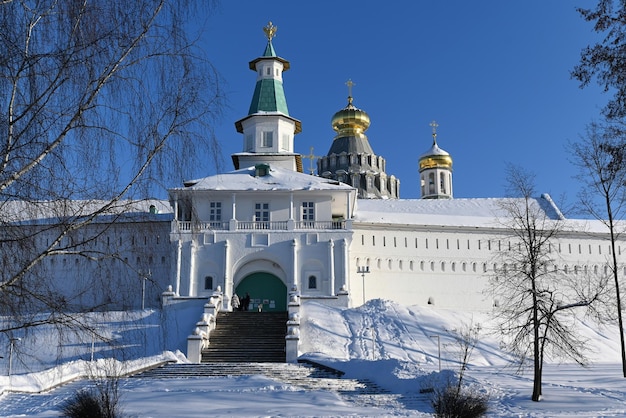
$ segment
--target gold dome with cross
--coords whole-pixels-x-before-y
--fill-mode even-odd
[[[331,124],[333,128],[337,133],[336,138],[351,136],[360,136],[370,127],[370,119],[368,114],[364,111],[353,106],[352,87],[356,84],[350,80],[345,83],[348,87],[348,104],[346,107],[335,113],[332,119]]]

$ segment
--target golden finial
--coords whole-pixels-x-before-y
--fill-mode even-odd
[[[273,37],[274,37],[277,30],[277,26],[274,26],[272,22],[270,20],[267,25],[263,29],[268,40],[269,41],[271,41]]]
[[[348,86],[348,94],[349,92],[348,101],[351,106],[353,98],[352,97],[352,87],[356,85],[350,78],[345,84]]]

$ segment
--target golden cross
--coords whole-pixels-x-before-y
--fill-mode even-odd
[[[277,26],[274,26],[272,22],[270,20],[267,25],[267,26],[264,27],[263,30],[265,33],[268,40],[269,41],[271,41],[273,37],[274,37],[277,30]]]
[[[434,120],[428,125],[432,127],[432,132],[435,137],[437,134],[437,127],[439,126],[435,120]]]
[[[437,134],[437,127],[439,126],[435,120],[433,120],[430,124],[430,125],[432,128],[432,134],[434,143],[436,142]]]
[[[307,158],[310,160],[310,166],[309,170],[311,175],[315,174],[314,173],[314,163],[313,161],[315,158],[319,158],[319,156],[314,155],[313,151],[314,149],[314,147],[310,147],[310,153],[309,155],[305,155],[302,157]]]
[[[348,88],[349,97],[352,97],[352,87],[356,85],[350,78],[345,84],[349,87]]]

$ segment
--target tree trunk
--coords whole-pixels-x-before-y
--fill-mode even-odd
[[[616,250],[616,240],[614,228],[613,215],[609,198],[606,195],[607,201],[607,208],[611,241],[612,257],[612,268],[616,294],[616,306],[618,318],[618,323],[621,347],[622,372],[624,377],[626,378],[626,350],[624,334],[621,299],[618,270],[618,266]]]
[[[535,280],[533,277],[532,282],[533,302],[533,306],[532,310],[533,314],[533,337],[534,365],[534,373],[533,386],[532,401],[536,402],[540,400],[541,394],[541,357],[539,329],[538,306],[537,293]]]

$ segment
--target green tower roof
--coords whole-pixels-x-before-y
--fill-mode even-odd
[[[249,115],[261,112],[279,112],[288,116],[289,113],[285,96],[282,83],[280,81],[271,79],[262,79],[257,81],[248,114]]]

